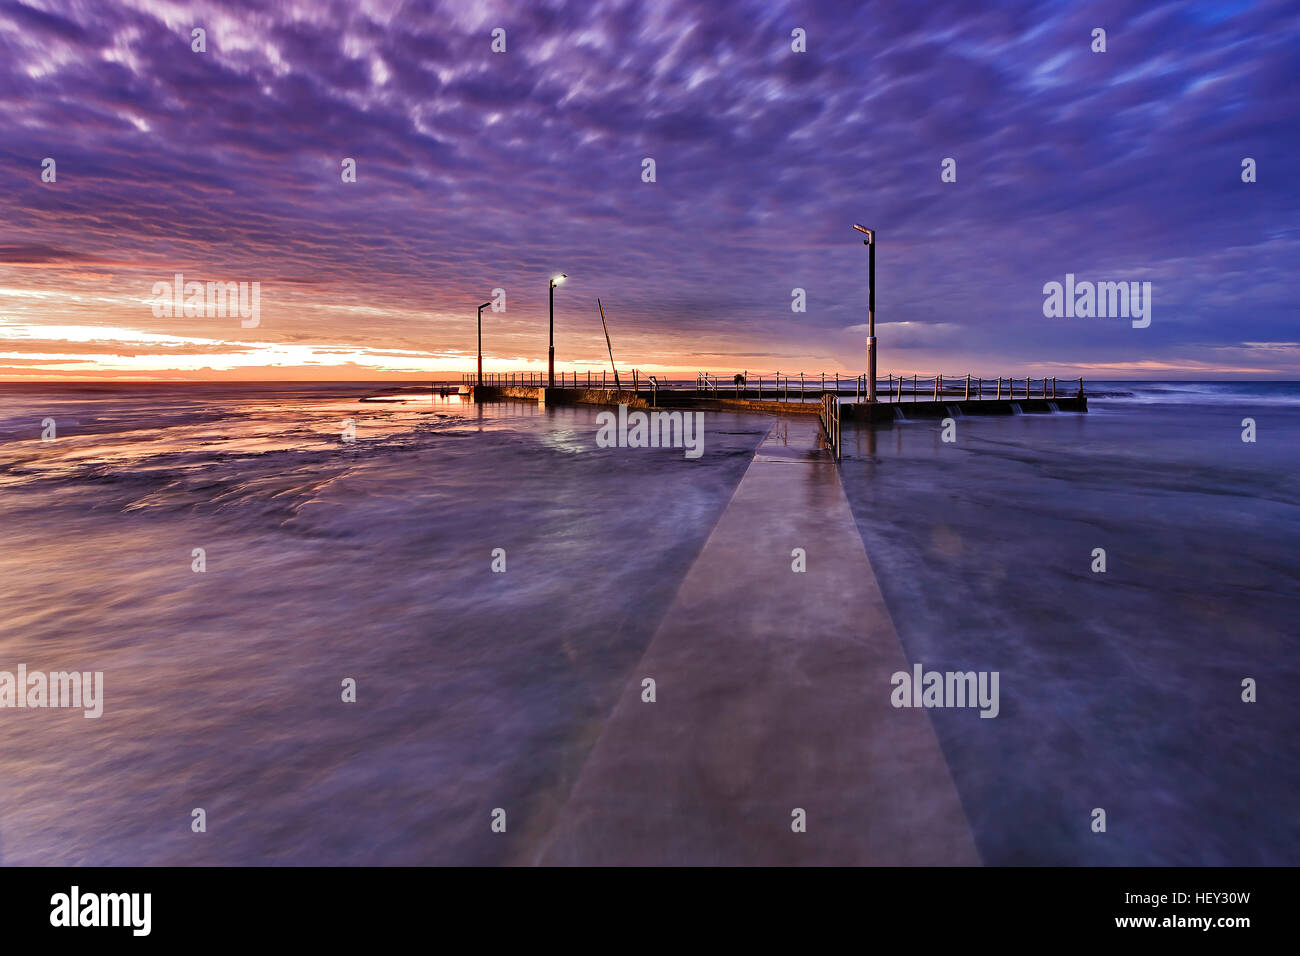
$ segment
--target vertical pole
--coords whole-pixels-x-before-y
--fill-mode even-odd
[[[477,371],[477,385],[482,386],[483,382],[483,367],[481,333],[481,321],[482,305],[478,309],[478,348]]]
[[[970,395],[970,387],[971,377],[969,372],[966,377],[966,381],[964,398],[969,401]]]
[[[913,381],[913,394],[914,402],[918,401],[917,394],[917,376],[914,372]]]
[[[554,279],[549,281],[549,340],[548,363],[548,387],[555,388],[554,358]]]
[[[869,284],[867,358],[867,403],[874,403],[876,399],[876,379],[877,375],[876,360],[876,340],[874,324],[875,312],[875,255],[877,235],[874,230],[870,235],[869,248]]]

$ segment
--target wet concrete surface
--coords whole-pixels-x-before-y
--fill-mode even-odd
[[[536,861],[545,864],[646,865],[966,865],[980,862],[959,798],[926,711],[890,707],[891,674],[909,667],[816,419],[782,419],[773,426],[693,565],[594,748]],[[807,571],[793,571],[794,549],[804,549]],[[643,701],[645,678],[655,680],[655,702]],[[806,832],[792,828],[800,809],[806,816]]]

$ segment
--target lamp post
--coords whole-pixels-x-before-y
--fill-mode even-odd
[[[875,231],[855,223],[853,228],[867,236],[863,243],[869,247],[869,285],[867,355],[867,401],[874,403],[876,399],[876,339],[874,325],[875,256],[876,242]]]
[[[482,388],[483,380],[482,336],[481,331],[481,317],[483,309],[488,307],[493,303],[489,302],[483,304],[478,307],[478,344],[477,367],[477,386]]]
[[[567,278],[567,274],[560,274],[549,281],[549,310],[550,316],[549,335],[548,372],[548,388],[555,388],[554,365],[554,290],[556,286]]]

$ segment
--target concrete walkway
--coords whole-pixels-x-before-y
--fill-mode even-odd
[[[822,444],[817,420],[787,419],[775,423],[687,576],[597,743],[536,862],[547,864],[726,865],[846,864],[917,865],[980,863],[969,828],[926,710],[890,707],[891,674],[909,668],[856,527],[836,468]],[[807,573],[792,572],[793,548],[807,551]],[[657,702],[642,702],[642,678],[656,680]],[[807,832],[792,832],[793,809],[806,810]]]

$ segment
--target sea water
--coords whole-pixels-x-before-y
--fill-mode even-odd
[[[0,670],[103,672],[103,714],[89,721],[80,710],[0,709],[0,861],[9,864],[465,864],[526,862],[557,809],[668,605],[767,430],[765,420],[710,413],[698,460],[672,448],[598,448],[597,408],[510,403],[476,406],[430,393],[365,385],[0,386]],[[508,840],[489,828],[496,808],[507,809]],[[347,679],[355,681],[356,703],[343,702]]]
[[[931,711],[983,859],[989,864],[1180,865],[1300,864],[1300,694],[1300,383],[1111,383],[1089,383],[1089,413],[963,417],[955,422],[955,442],[943,442],[941,421],[896,422],[873,431],[845,428],[842,476],[869,556],[909,658],[937,671],[1000,671],[1001,709],[996,720],[980,720],[968,711]],[[1257,702],[1242,701],[1245,679],[1256,682]],[[1255,442],[1244,442],[1245,418],[1254,420]],[[1105,832],[1093,830],[1096,809],[1105,810]],[[1105,572],[1094,571],[1096,549],[1104,550]]]

